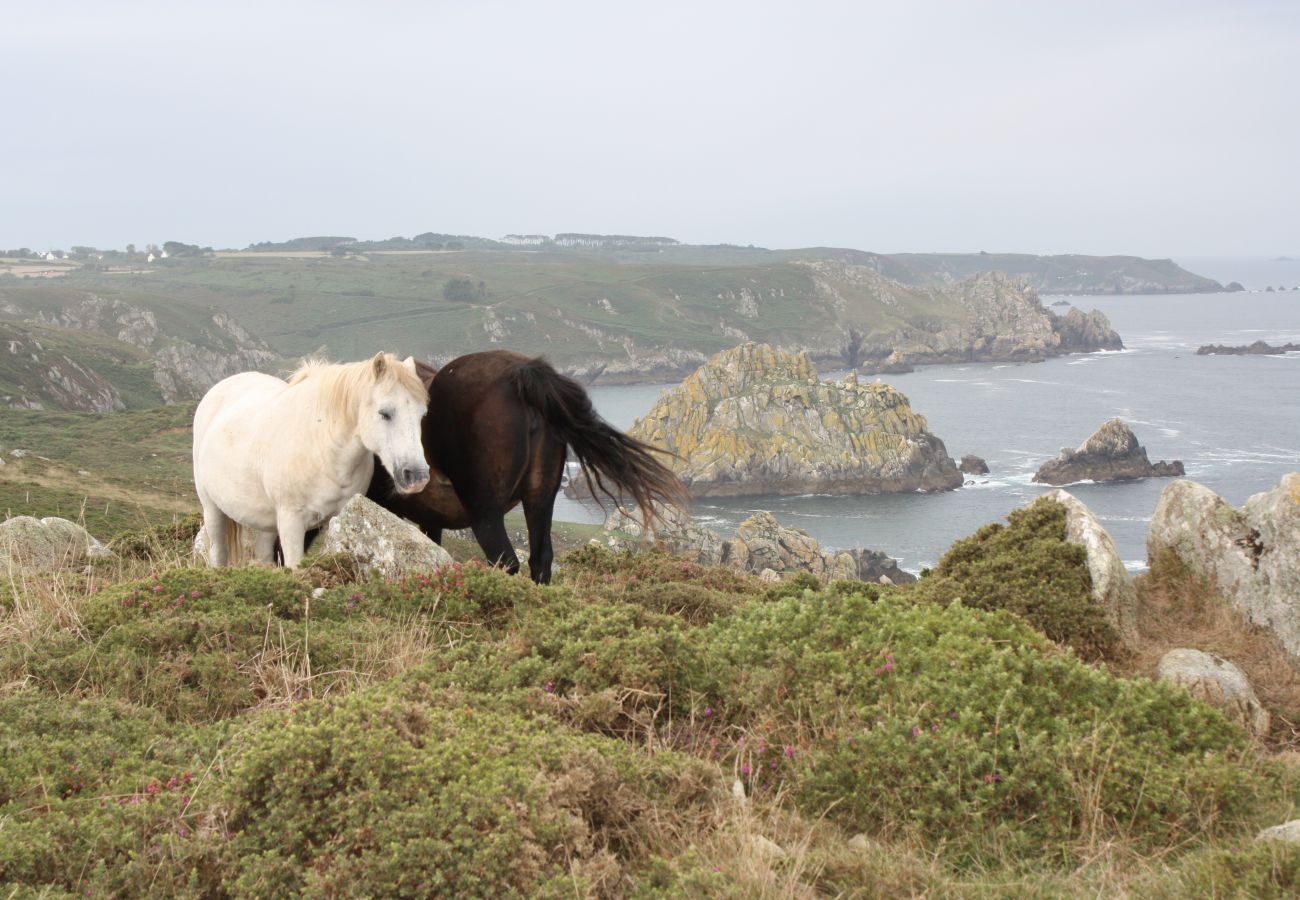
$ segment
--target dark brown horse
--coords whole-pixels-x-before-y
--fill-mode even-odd
[[[596,413],[583,386],[556,371],[548,362],[503,350],[465,354],[436,371],[424,365],[419,370],[430,391],[429,411],[423,423],[423,446],[433,474],[427,489],[416,495],[398,495],[387,472],[378,466],[366,496],[414,522],[437,543],[444,529],[471,528],[488,561],[516,573],[520,565],[504,524],[504,515],[521,501],[528,530],[530,576],[538,583],[550,582],[553,552],[550,534],[555,497],[560,487],[569,448],[583,467],[593,496],[630,497],[644,513],[654,509],[652,500],[682,507],[688,494],[678,478],[655,457],[656,449],[613,428]]]

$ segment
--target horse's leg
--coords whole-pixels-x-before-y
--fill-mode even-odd
[[[207,555],[209,564],[214,567],[225,567],[229,561],[229,550],[227,538],[227,526],[230,519],[208,498],[201,495],[200,499],[203,511],[203,527],[206,534]]]
[[[551,533],[554,499],[554,494],[548,501],[539,498],[534,503],[524,503],[524,513],[528,528],[529,546],[529,566],[531,579],[538,584],[549,584],[551,579],[551,571],[553,556]]]
[[[553,553],[551,532],[554,502],[562,481],[567,449],[565,444],[548,436],[547,440],[539,441],[527,475],[528,488],[523,498],[523,508],[528,529],[530,577],[538,584],[550,584]]]
[[[297,568],[305,553],[305,546],[306,524],[302,516],[295,512],[281,509],[277,511],[277,530],[284,559],[284,565],[289,568]]]
[[[519,571],[519,562],[506,530],[502,513],[494,511],[483,515],[476,515],[471,527],[476,539],[490,564],[504,568],[510,575]]]
[[[260,562],[274,565],[277,540],[277,533],[273,531],[258,531],[255,541],[255,558]]]

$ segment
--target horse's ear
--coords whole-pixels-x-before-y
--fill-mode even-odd
[[[418,371],[413,356],[409,356],[404,360],[402,361],[402,365],[418,376]]]
[[[381,351],[375,355],[372,361],[374,376],[377,380],[383,377],[387,367],[386,354]]]

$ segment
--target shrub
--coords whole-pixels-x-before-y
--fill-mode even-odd
[[[50,893],[123,896],[170,895],[205,884],[216,887],[226,848],[225,832],[211,802],[212,784],[203,785],[205,771],[223,742],[220,731],[197,731],[168,724],[155,714],[111,701],[69,701],[26,692],[0,701],[0,815],[6,837],[0,843],[0,882]]]
[[[801,808],[812,815],[828,814],[851,829],[882,833],[895,826],[967,851],[982,846],[1023,858],[1051,851],[1067,856],[1072,843],[1086,835],[1133,833],[1149,846],[1174,841],[1179,834],[1239,822],[1262,797],[1266,776],[1250,764],[1244,734],[1211,709],[1164,685],[1115,678],[1060,652],[1009,615],[909,602],[906,598],[816,594],[750,606],[708,628],[702,652],[714,665],[694,671],[689,680],[710,702],[798,764],[767,768],[776,750],[756,760],[752,740],[736,754],[754,766],[747,773],[753,790],[774,779],[787,779]]]
[[[1041,500],[1009,514],[1007,525],[989,524],[950,548],[931,575],[909,589],[917,597],[945,603],[958,598],[965,606],[989,610],[1007,610],[1021,616],[1052,640],[1069,645],[1086,658],[1114,657],[1121,652],[1119,637],[1090,593],[1092,588],[1084,547],[1066,542],[1066,507],[1053,501]]]
[[[315,704],[304,707],[281,727],[258,734],[232,774],[232,818],[238,862],[229,886],[236,894],[285,895],[300,893],[382,896],[495,896],[505,893],[608,893],[621,881],[624,867],[647,856],[659,840],[655,809],[671,808],[689,818],[691,807],[703,814],[708,794],[706,772],[700,764],[671,754],[641,755],[618,741],[546,728],[517,716],[444,705],[437,694],[415,683],[400,690],[366,691],[333,705]]]
[[[329,628],[330,621],[344,618],[343,605],[321,604],[308,606],[308,586],[287,570],[252,567],[240,569],[179,568],[162,572],[155,578],[114,586],[86,598],[82,604],[80,632],[52,631],[28,644],[10,647],[2,656],[5,670],[32,678],[36,685],[52,691],[111,696],[157,709],[169,719],[197,722],[213,721],[249,708],[262,701],[269,687],[258,671],[272,660],[319,671],[334,667],[350,650],[341,627]],[[321,620],[314,630],[305,618]]]
[[[631,584],[688,583],[727,593],[744,594],[752,590],[752,580],[731,569],[704,566],[667,553],[658,549],[635,551],[628,549],[617,551],[595,544],[587,544],[564,556],[560,582],[579,590],[594,585]]]
[[[192,553],[195,539],[202,526],[202,517],[198,514],[191,514],[177,518],[174,522],[146,528],[121,532],[110,541],[109,548],[122,557],[147,561],[171,561],[188,558]]]

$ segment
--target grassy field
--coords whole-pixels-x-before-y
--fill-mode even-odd
[[[6,515],[58,516],[83,522],[92,533],[104,540],[121,531],[165,521],[196,509],[191,476],[190,425],[194,404],[181,404],[138,411],[100,414],[0,409],[0,446],[5,464],[0,469],[0,506]]]

